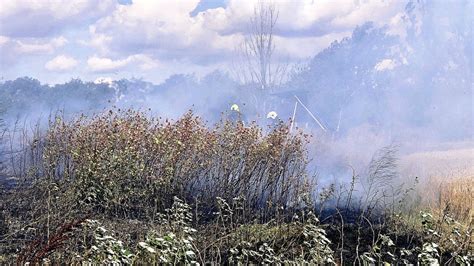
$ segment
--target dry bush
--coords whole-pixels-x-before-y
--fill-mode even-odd
[[[286,124],[280,124],[265,136],[256,124],[245,127],[241,122],[222,121],[213,128],[206,127],[202,121],[190,112],[176,122],[164,121],[146,117],[143,113],[133,111],[119,112],[111,112],[91,118],[82,117],[70,123],[65,122],[59,118],[52,124],[45,138],[44,151],[44,173],[54,180],[70,180],[73,184],[79,205],[102,210],[116,217],[153,219],[153,214],[170,206],[173,196],[196,201],[203,205],[213,201],[218,196],[228,200],[239,196],[246,198],[247,210],[262,210],[262,217],[275,211],[276,206],[287,207],[296,205],[299,194],[307,192],[309,188],[306,176],[306,156],[304,148],[307,137],[301,133],[296,135],[290,135]],[[212,211],[212,206],[206,206],[207,210]]]
[[[148,116],[142,112],[115,110],[91,117],[81,116],[71,121],[65,121],[60,115],[50,120],[48,131],[34,135],[15,156],[25,162],[20,168],[12,167],[19,176],[17,186],[9,191],[1,202],[9,226],[7,235],[2,241],[2,253],[15,253],[34,243],[35,250],[27,249],[30,254],[22,254],[22,258],[41,259],[35,256],[50,245],[51,239],[61,233],[62,228],[75,221],[90,217],[104,221],[111,226],[123,226],[117,233],[127,246],[145,238],[147,228],[153,228],[159,221],[159,214],[170,207],[175,196],[192,203],[195,223],[203,223],[214,218],[217,208],[216,196],[231,202],[234,198],[244,198],[236,224],[256,220],[264,222],[273,218],[278,209],[297,209],[302,203],[302,195],[307,195],[312,188],[306,174],[307,161],[305,147],[308,137],[302,133],[290,134],[287,125],[281,123],[266,135],[255,123],[245,127],[241,122],[223,120],[209,128],[201,119],[190,112],[177,121],[162,120]],[[56,248],[64,254],[81,252],[79,248],[84,241],[68,234]],[[120,221],[135,221],[144,227],[137,227]]]

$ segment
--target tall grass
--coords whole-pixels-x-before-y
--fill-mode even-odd
[[[214,125],[209,125],[190,112],[175,121],[152,117],[143,112],[113,110],[98,115],[67,120],[60,116],[54,117],[45,132],[36,127],[31,136],[24,130],[7,136],[18,146],[12,151],[5,170],[17,180],[14,187],[3,191],[0,201],[0,262],[38,263],[205,264],[325,264],[468,263],[472,258],[472,177],[437,181],[424,190],[414,184],[400,184],[397,168],[397,155],[395,147],[386,147],[375,154],[366,173],[353,173],[351,184],[332,184],[327,187],[316,188],[307,172],[308,161],[306,146],[311,137],[300,131],[290,133],[287,124],[281,123],[266,131],[255,124],[245,125],[241,122],[224,119]],[[433,197],[422,197],[424,192],[432,192]]]
[[[423,204],[426,204],[432,213],[441,213],[444,211],[449,211],[453,217],[462,222],[468,223],[474,218],[474,176],[467,173],[463,176],[447,177],[431,177],[428,183],[432,191],[432,196],[426,200]]]
[[[294,209],[300,207],[304,195],[308,195],[312,188],[306,172],[307,161],[305,147],[308,137],[302,133],[290,134],[286,124],[281,123],[266,134],[255,124],[245,125],[239,121],[223,120],[212,127],[207,126],[200,118],[189,112],[177,121],[161,120],[133,110],[113,110],[93,117],[81,116],[71,121],[65,121],[60,115],[51,119],[48,130],[43,134],[38,131],[28,144],[24,144],[14,159],[24,162],[19,170],[13,162],[10,170],[18,176],[17,188],[10,191],[2,205],[15,223],[10,226],[14,233],[8,238],[19,238],[11,248],[18,248],[26,242],[37,239],[46,246],[56,230],[66,224],[92,215],[96,218],[116,220],[136,220],[152,224],[157,222],[160,214],[172,205],[174,196],[193,203],[195,216],[204,221],[212,219],[218,208],[217,197],[230,202],[237,198],[246,199],[242,202],[238,222],[257,220],[261,222],[270,221],[280,209]],[[134,241],[141,237],[139,232],[129,240]],[[24,230],[29,230],[26,238]]]

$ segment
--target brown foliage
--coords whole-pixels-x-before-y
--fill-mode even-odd
[[[148,226],[159,220],[158,214],[171,206],[174,195],[193,203],[196,215],[203,222],[213,218],[217,209],[216,196],[232,202],[235,197],[244,199],[239,222],[258,220],[269,221],[279,209],[296,208],[301,204],[302,195],[312,190],[306,175],[306,154],[305,147],[308,137],[302,133],[290,134],[287,125],[281,123],[265,135],[256,123],[245,127],[243,123],[223,120],[212,127],[207,126],[200,118],[189,112],[177,121],[163,120],[148,116],[143,112],[114,110],[90,117],[82,116],[68,122],[60,116],[51,119],[48,129],[43,133],[38,131],[15,156],[25,162],[21,169],[11,168],[21,176],[16,187],[6,193],[1,203],[9,225],[8,232],[2,242],[2,252],[15,252],[29,245],[30,249],[20,260],[36,261],[39,254],[47,255],[67,241],[70,251],[82,241],[63,239],[64,234],[61,228],[89,214],[92,218],[118,222],[133,220]],[[144,237],[145,229],[124,225],[131,230],[124,229],[121,233],[127,234],[126,241],[135,243]]]
[[[196,200],[202,204],[212,203],[217,195],[228,200],[240,196],[246,198],[247,208],[263,210],[263,216],[273,212],[276,206],[287,207],[296,204],[298,194],[308,189],[305,170],[306,160],[304,147],[307,136],[302,134],[290,135],[287,125],[281,124],[265,136],[256,124],[246,127],[240,122],[222,121],[212,128],[206,127],[202,121],[190,112],[175,122],[158,120],[154,118],[148,118],[142,113],[133,111],[119,112],[111,112],[91,118],[82,117],[68,124],[59,118],[51,125],[45,140],[44,157],[45,173],[55,180],[69,180],[73,182],[79,205],[96,208],[118,217],[153,219],[153,214],[169,206],[173,196],[177,195],[182,198]]]

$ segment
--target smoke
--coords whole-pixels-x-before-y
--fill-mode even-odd
[[[138,79],[95,82],[87,82],[76,80],[52,86],[29,78],[22,78],[12,81],[3,81],[0,85],[0,96],[5,122],[10,127],[19,119],[37,120],[40,116],[44,119],[59,109],[69,116],[79,113],[94,113],[110,107],[150,110],[153,115],[170,118],[176,118],[191,109],[210,123],[217,121],[224,112],[229,112],[231,104],[238,104],[247,121],[256,120],[263,124],[269,111],[275,111],[282,120],[286,121],[293,116],[297,95],[328,131],[322,131],[307,110],[298,105],[295,114],[295,126],[314,134],[313,141],[307,148],[321,179],[346,181],[351,176],[352,166],[360,173],[364,172],[374,153],[383,146],[398,144],[401,157],[414,152],[456,148],[455,143],[463,143],[462,148],[472,149],[474,126],[472,15],[473,1],[455,1],[410,1],[401,15],[390,26],[380,27],[367,23],[356,28],[351,36],[333,44],[316,55],[289,78],[288,82],[270,92],[262,92],[253,84],[243,85],[233,80],[223,69],[199,78],[191,74],[173,75],[161,84],[155,84]]]

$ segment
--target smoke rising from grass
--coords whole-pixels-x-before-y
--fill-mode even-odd
[[[192,74],[174,75],[161,84],[154,84],[139,79],[89,82],[74,80],[65,84],[47,85],[33,79],[24,78],[11,81],[2,81],[0,85],[2,107],[5,111],[3,118],[11,130],[17,120],[27,119],[30,126],[39,118],[45,119],[57,110],[63,110],[68,115],[97,112],[113,106],[124,108],[150,109],[153,115],[169,118],[178,118],[191,108],[211,124],[219,120],[223,113],[229,113],[231,104],[237,104],[246,122],[257,120],[266,126],[272,123],[265,119],[268,112],[275,111],[282,120],[286,121],[295,114],[295,126],[314,134],[313,142],[308,149],[321,178],[328,180],[348,178],[352,165],[361,174],[377,149],[392,144],[399,144],[401,155],[411,152],[437,150],[442,144],[463,142],[464,148],[472,148],[474,126],[473,89],[473,55],[472,16],[468,13],[473,10],[473,1],[410,1],[403,12],[389,26],[381,28],[370,23],[358,26],[351,36],[333,44],[312,58],[291,75],[287,83],[274,89],[273,93],[259,91],[254,84],[243,85],[233,80],[224,69],[199,78]],[[327,128],[327,132],[322,132],[309,113],[300,106],[295,110],[295,95],[308,107]]]

